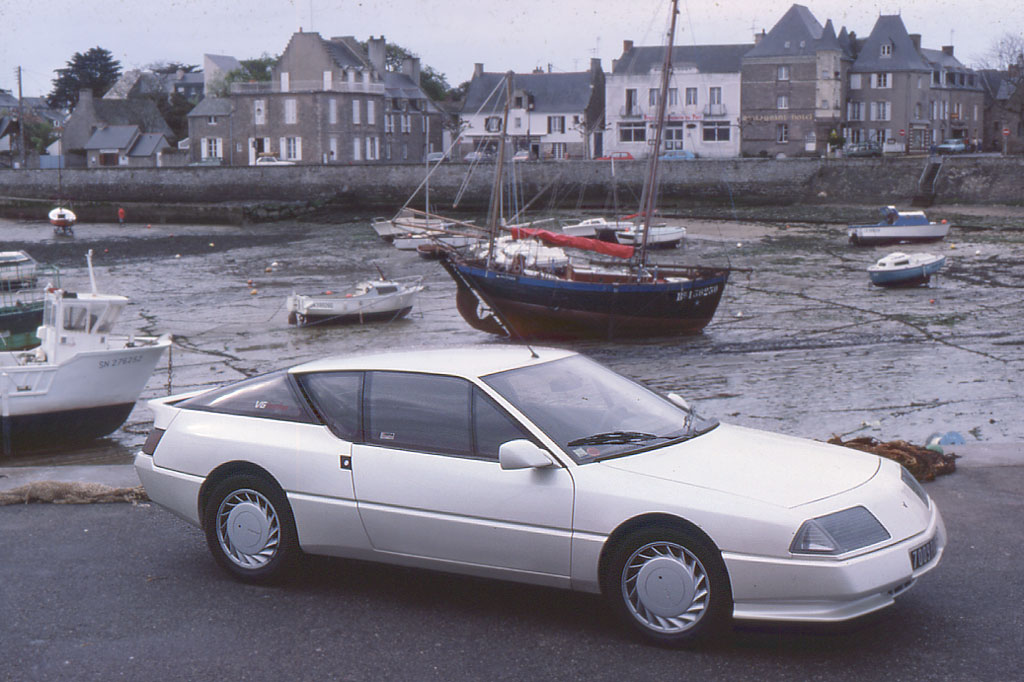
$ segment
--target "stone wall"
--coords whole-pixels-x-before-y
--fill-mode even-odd
[[[64,170],[63,177],[64,198],[73,204],[195,205],[221,206],[302,203],[367,213],[388,214],[404,203],[424,179],[424,167],[418,164],[392,165],[308,166],[254,168],[212,167]],[[723,205],[780,205],[798,203],[908,204],[917,192],[917,184],[928,160],[924,157],[868,159],[705,159],[662,163],[660,205],[666,209],[696,204]],[[638,206],[646,161],[616,162],[614,180],[609,162],[586,161],[516,163],[516,174],[523,198],[536,198],[534,209],[615,209],[626,214]],[[937,180],[936,204],[967,203],[1024,204],[1024,157],[947,157]],[[480,165],[471,172],[468,164],[443,164],[430,178],[431,203],[439,210],[449,210],[465,181],[458,209],[477,210],[486,206],[491,190],[493,166]],[[9,207],[33,202],[50,203],[57,199],[57,170],[0,170],[0,204]],[[422,189],[411,205],[423,206]]]

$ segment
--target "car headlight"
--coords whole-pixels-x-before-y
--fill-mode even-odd
[[[913,491],[921,500],[925,507],[929,507],[929,499],[927,494],[917,480],[906,468],[901,466],[901,476],[903,483]]]
[[[863,505],[808,520],[802,524],[790,546],[790,552],[797,554],[814,554],[837,555],[874,544],[889,539],[890,535],[877,519]]]

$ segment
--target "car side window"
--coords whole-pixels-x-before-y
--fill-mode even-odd
[[[360,439],[360,398],[363,382],[363,372],[343,371],[341,372],[320,372],[301,375],[297,377],[300,384],[310,398],[315,408],[334,434],[347,441],[355,441]]]
[[[317,423],[315,419],[294,387],[287,373],[283,371],[257,377],[203,393],[180,403],[179,408],[206,411],[220,413],[306,423]]]
[[[500,445],[511,440],[522,439],[535,440],[528,432],[489,397],[478,388],[474,388],[473,419],[475,442],[475,455],[480,458],[498,460],[498,449]]]
[[[471,386],[467,381],[455,377],[402,372],[377,371],[367,373],[367,384],[364,396],[366,411],[365,441],[383,446],[442,454],[469,456],[473,453],[470,426],[471,412],[470,408]]]

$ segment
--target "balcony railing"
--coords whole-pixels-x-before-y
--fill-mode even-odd
[[[620,110],[620,117],[625,118],[644,118],[644,112],[642,108],[636,105],[631,106],[623,106]]]
[[[268,94],[291,93],[324,92],[333,92],[355,94],[366,94],[381,95],[385,94],[385,87],[383,83],[377,82],[370,83],[341,81],[331,83],[329,88],[325,88],[322,80],[312,81],[292,81],[287,90],[282,90],[279,82],[263,81],[259,82],[231,83],[231,94]]]
[[[727,116],[728,112],[725,104],[717,103],[715,104],[706,104],[703,111],[704,116]]]

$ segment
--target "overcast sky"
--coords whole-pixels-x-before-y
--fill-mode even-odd
[[[586,70],[590,57],[600,57],[605,71],[621,53],[624,38],[646,45],[660,44],[667,25],[667,0],[36,0],[0,0],[0,86],[17,94],[14,70],[21,65],[25,96],[46,95],[52,88],[55,69],[63,67],[73,54],[99,46],[111,51],[124,69],[144,67],[158,61],[202,65],[204,53],[231,55],[243,59],[282,53],[293,31],[316,31],[325,37],[352,35],[361,40],[379,35],[416,53],[423,63],[442,72],[453,86],[471,78],[474,62],[483,62],[487,71],[529,71],[538,66],[559,71]],[[922,34],[923,47],[936,48],[953,43],[956,56],[968,66],[983,58],[1004,33],[1024,34],[1024,12],[1008,0],[906,0],[889,2],[818,0],[804,3],[822,24],[830,17],[838,30],[843,26],[867,37],[878,14],[901,14],[909,32]],[[680,44],[751,43],[753,32],[771,28],[793,3],[780,0],[734,1],[680,0],[681,13],[676,41]]]

